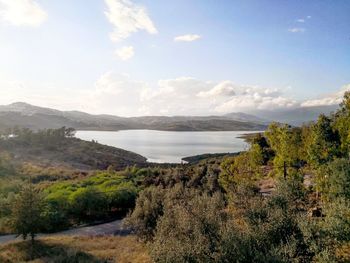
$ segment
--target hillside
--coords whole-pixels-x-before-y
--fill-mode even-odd
[[[132,152],[117,148],[100,144],[96,142],[91,142],[85,141],[72,137],[67,137],[56,135],[56,132],[62,129],[50,130],[35,133],[29,133],[22,131],[18,137],[0,140],[0,149],[10,154],[16,163],[29,163],[44,167],[64,167],[72,169],[87,170],[101,169],[103,170],[107,168],[111,165],[116,169],[122,169],[128,166],[136,165],[143,166],[146,164],[146,158],[138,154]]]
[[[16,126],[29,128],[35,130],[49,128],[58,128],[64,126],[82,130],[108,130],[145,129],[175,131],[221,131],[264,130],[267,126],[259,121],[246,120],[242,117],[236,118],[232,116],[209,116],[205,117],[197,116],[175,116],[171,117],[163,116],[125,117],[121,117],[109,115],[93,115],[82,112],[74,111],[61,111],[45,108],[33,106],[29,104],[19,102],[4,106],[0,106],[0,129]]]

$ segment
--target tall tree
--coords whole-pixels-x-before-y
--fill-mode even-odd
[[[345,92],[343,100],[341,104],[340,103],[340,108],[336,113],[334,117],[335,119],[335,127],[338,131],[340,136],[341,144],[341,149],[344,155],[348,155],[349,158],[350,156],[350,91],[346,92]]]
[[[332,128],[331,119],[324,115],[320,115],[317,122],[311,127],[310,139],[307,146],[307,151],[309,162],[314,165],[318,166],[328,162],[339,156],[340,152],[339,153],[340,140],[338,132]]]
[[[25,241],[29,235],[33,245],[34,239],[37,233],[41,231],[43,227],[43,219],[42,214],[44,209],[44,205],[43,200],[41,194],[36,191],[32,184],[22,189],[15,201],[12,212],[12,225],[13,229],[17,235],[21,235]]]

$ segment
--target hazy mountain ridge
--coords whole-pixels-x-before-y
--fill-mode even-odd
[[[337,105],[325,105],[323,106],[302,107],[287,109],[273,110],[266,110],[252,111],[251,113],[258,117],[262,117],[266,119],[276,121],[276,122],[287,123],[293,125],[301,125],[308,122],[316,120],[320,114],[324,114],[328,115],[335,111],[340,107]]]
[[[266,128],[266,125],[258,122],[245,121],[223,116],[175,116],[171,117],[165,116],[122,117],[109,115],[93,115],[77,111],[60,111],[52,109],[34,106],[26,103],[18,102],[5,106],[0,106],[0,128],[6,128],[14,126],[27,127],[32,129],[57,128],[64,126],[85,130],[114,130],[137,129],[147,129],[177,131],[221,131],[244,130],[262,130]]]
[[[61,111],[53,109],[35,106],[21,102],[17,102],[12,104],[0,106],[0,129],[16,126],[25,127],[35,130],[49,128],[57,128],[65,126],[83,130],[107,130],[146,129],[176,131],[212,131],[255,130],[264,130],[270,121],[274,121],[296,125],[311,121],[316,119],[320,113],[328,114],[336,109],[337,105],[331,106],[307,107],[272,111],[264,110],[254,111],[249,113],[236,112],[218,116],[153,116],[131,117],[124,117],[109,115],[94,115],[78,111]]]

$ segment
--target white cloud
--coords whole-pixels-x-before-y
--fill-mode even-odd
[[[250,86],[238,85],[231,81],[214,82],[210,81],[204,81],[187,77],[182,78],[163,80],[158,81],[158,87],[150,87],[142,90],[141,99],[142,105],[148,109],[152,114],[161,114],[161,112],[166,112],[171,115],[194,115],[213,114],[255,109],[276,109],[284,107],[295,107],[299,105],[293,100],[283,97],[281,91],[277,89],[262,88],[254,86]]]
[[[296,22],[303,23],[305,22],[305,19],[297,19]]]
[[[306,29],[304,28],[294,27],[296,28],[289,28],[288,31],[294,33],[302,33],[306,31]]]
[[[230,112],[249,112],[253,110],[276,110],[291,108],[339,104],[345,91],[350,90],[350,84],[343,87],[339,91],[319,99],[308,100],[301,102],[295,100],[284,94],[284,89],[258,87],[260,86],[241,85],[229,80],[219,82],[205,81],[190,77],[182,77],[170,79],[162,79],[155,83],[134,80],[128,75],[110,71],[101,75],[91,87],[86,89],[62,88],[43,84],[27,83],[19,81],[0,79],[0,104],[6,104],[16,101],[24,101],[35,105],[51,107],[66,110],[76,109],[98,114],[104,113],[122,116],[161,115],[218,115]]]
[[[145,8],[141,6],[135,4],[128,0],[105,0],[107,7],[107,11],[105,11],[105,14],[110,23],[114,26],[114,31],[110,35],[111,39],[116,42],[120,41],[129,37],[133,33],[144,30],[151,34],[156,34],[158,32],[147,12]]]
[[[309,14],[307,17],[307,19],[311,19],[312,18]]]
[[[178,42],[181,41],[186,42],[190,42],[198,40],[202,37],[201,36],[196,34],[188,34],[184,35],[178,36],[174,38],[174,41]]]
[[[260,93],[255,93],[253,94],[248,94],[234,97],[227,101],[219,105],[215,109],[215,111],[223,113],[238,111],[253,110],[251,109],[258,110],[274,110],[284,108],[288,108],[297,107],[298,105],[296,101],[280,96],[276,97],[270,96],[264,96]]]
[[[198,97],[204,97],[202,98],[217,96],[231,96],[235,95],[235,90],[237,87],[233,82],[229,81],[223,81],[215,86],[211,89],[207,91],[202,91],[197,94]]]
[[[301,103],[301,106],[305,107],[320,106],[324,106],[335,105],[340,104],[343,98],[343,96],[346,91],[350,91],[350,84],[348,84],[344,86],[337,92],[330,94],[329,95],[322,98],[316,99],[307,100]]]
[[[189,77],[182,77],[171,79],[163,79],[154,84],[141,81],[132,80],[129,76],[111,72],[107,72],[101,76],[96,83],[94,91],[90,93],[89,101],[94,112],[114,114],[122,116],[143,115],[205,115],[256,109],[268,109],[272,110],[287,107],[296,107],[299,105],[295,101],[284,96],[279,89],[263,88],[255,86],[243,85],[238,85],[233,82],[228,80],[219,82],[205,81]]]
[[[131,46],[127,46],[120,48],[115,51],[115,55],[120,58],[120,59],[125,61],[128,60],[134,56],[135,52],[134,53],[134,48]]]
[[[33,27],[41,25],[47,18],[48,16],[46,12],[36,1],[32,0],[0,0],[0,19],[9,24],[16,26],[33,26]]]

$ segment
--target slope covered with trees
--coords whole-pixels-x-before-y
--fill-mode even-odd
[[[128,168],[117,172],[111,167],[103,171],[96,171],[82,176],[62,177],[53,181],[31,180],[40,199],[40,211],[37,222],[44,222],[40,231],[56,231],[58,226],[69,226],[106,219],[130,212],[124,222],[145,246],[153,262],[325,262],[350,262],[350,93],[346,93],[339,110],[330,116],[320,115],[317,121],[301,127],[293,127],[284,124],[272,123],[265,132],[250,139],[250,149],[233,156],[213,156],[188,164],[169,167]],[[22,219],[21,207],[27,207],[17,182],[1,186],[0,216],[4,226],[12,218]],[[21,177],[9,176],[16,171],[5,154],[0,164],[4,174],[25,184]],[[12,227],[8,230],[20,233],[20,229]],[[30,234],[40,230],[25,231]],[[269,183],[269,191],[264,190]]]
[[[74,129],[65,127],[57,129],[48,129],[35,131],[25,128],[18,128],[8,129],[2,133],[2,139],[0,139],[0,148],[2,152],[6,152],[8,155],[13,156],[14,161],[21,163],[30,163],[45,166],[61,166],[83,170],[102,169],[107,169],[111,164],[117,169],[122,169],[128,166],[138,164],[143,166],[146,162],[146,158],[138,154],[121,149],[100,144],[94,141],[90,142],[81,140],[74,137]]]
[[[127,220],[141,240],[148,244],[154,262],[350,262],[350,165],[349,159],[350,149],[350,93],[346,93],[340,110],[330,116],[321,115],[315,123],[296,128],[286,125],[273,123],[262,136],[258,136],[252,140],[250,150],[233,157],[229,157],[221,163],[219,172],[209,188],[204,184],[197,184],[195,188],[183,179],[178,184],[154,187],[143,190],[136,201],[135,209]],[[273,191],[263,195],[258,183],[267,178],[273,178]],[[212,172],[206,171],[207,175],[200,180],[208,182]],[[210,162],[204,167],[210,167]]]

